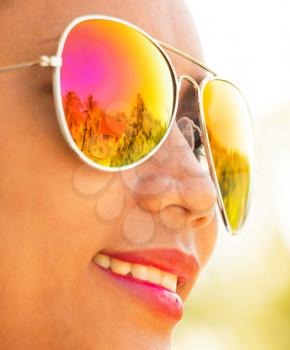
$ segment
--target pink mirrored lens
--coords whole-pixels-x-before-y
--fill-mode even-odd
[[[172,71],[164,55],[145,35],[133,28],[123,23],[105,19],[94,19],[81,22],[70,31],[65,42],[62,55],[63,63],[60,76],[63,107],[68,129],[73,140],[79,150],[96,163],[110,167],[120,167],[131,164],[143,158],[159,144],[169,126],[174,107],[175,95],[175,89]]]

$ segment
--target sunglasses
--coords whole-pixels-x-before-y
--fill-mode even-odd
[[[86,164],[103,171],[120,171],[133,168],[150,158],[159,148],[167,138],[176,119],[181,83],[185,80],[192,84],[197,95],[198,126],[188,117],[181,118],[178,122],[179,127],[190,144],[195,145],[193,136],[196,130],[200,138],[200,144],[204,147],[208,168],[217,192],[217,201],[225,227],[230,233],[235,234],[241,230],[247,216],[251,194],[254,156],[253,139],[253,127],[250,112],[246,101],[239,89],[232,83],[220,77],[200,61],[181,51],[152,37],[136,26],[121,19],[102,15],[92,15],[77,18],[70,23],[61,36],[56,56],[42,56],[36,61],[0,68],[0,73],[34,66],[53,67],[53,88],[56,113],[61,131],[68,144]],[[199,84],[192,77],[185,75],[178,76],[166,50],[183,57],[207,72],[206,78]]]

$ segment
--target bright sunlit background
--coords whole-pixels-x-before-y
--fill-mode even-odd
[[[251,210],[244,229],[240,236],[230,237],[223,228],[220,221],[219,241],[214,255],[197,284],[186,306],[185,319],[177,328],[175,334],[175,350],[290,350],[290,174],[290,0],[245,0],[241,1],[221,0],[187,0],[200,35],[204,51],[206,63],[221,75],[235,82],[244,93],[252,110],[256,141],[256,169],[255,186]]]

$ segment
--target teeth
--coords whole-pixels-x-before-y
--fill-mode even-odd
[[[110,266],[110,262],[111,258],[109,256],[102,254],[97,254],[94,259],[95,262],[102,267],[108,269]]]
[[[158,268],[152,267],[150,266],[148,269],[148,281],[152,283],[154,283],[160,285],[161,283],[162,278],[162,274],[161,270],[157,269]]]
[[[127,262],[124,262],[114,258],[111,258],[111,270],[114,272],[118,274],[125,275],[129,274],[131,271],[132,264]]]
[[[148,281],[148,267],[143,265],[137,264],[133,264],[131,274],[135,277],[145,281]]]
[[[177,280],[177,276],[173,274],[165,272],[163,272],[162,277],[161,285],[164,287],[169,289],[170,290],[175,292],[176,290]]]
[[[132,264],[128,262],[122,261],[104,254],[97,254],[93,260],[100,266],[106,269],[111,269],[114,273],[122,275],[126,275],[131,274],[133,277],[156,284],[168,289],[173,292],[176,292],[177,284],[177,276],[171,273],[166,272],[152,266],[147,266],[139,264]]]

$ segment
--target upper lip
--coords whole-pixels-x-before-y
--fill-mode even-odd
[[[194,280],[198,272],[199,272],[200,266],[198,259],[193,255],[185,253],[181,250],[177,249],[148,249],[144,250],[124,251],[116,251],[104,250],[100,252],[109,256],[123,261],[145,265],[155,267],[161,270],[175,274],[177,277],[178,284],[183,284],[190,280]]]

